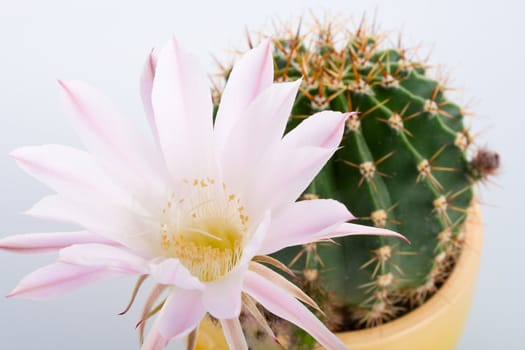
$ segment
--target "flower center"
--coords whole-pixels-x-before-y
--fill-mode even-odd
[[[242,248],[243,240],[247,231],[247,223],[249,219],[238,195],[228,192],[226,184],[219,184],[212,178],[205,179],[183,180],[180,194],[173,193],[162,213],[161,233],[162,239],[161,244],[165,256],[176,258],[195,276],[205,282],[213,281],[225,275],[235,267],[242,255]]]

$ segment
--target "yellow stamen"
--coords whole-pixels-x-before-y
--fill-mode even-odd
[[[242,255],[242,249],[249,219],[241,200],[237,195],[225,192],[226,188],[225,184],[216,185],[216,181],[211,178],[202,179],[183,180],[182,193],[177,195],[180,199],[175,206],[171,201],[162,211],[163,222],[161,226],[161,246],[164,256],[176,258],[196,277],[205,282],[213,281],[225,275],[235,267]]]

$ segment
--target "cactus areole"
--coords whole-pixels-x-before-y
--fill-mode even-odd
[[[335,239],[336,243],[320,243],[284,249],[275,255],[300,275],[302,287],[319,302],[326,315],[319,315],[333,330],[342,331],[376,326],[398,317],[425,302],[445,281],[460,253],[463,240],[462,227],[473,198],[473,184],[485,176],[474,170],[479,169],[468,157],[473,139],[464,124],[465,110],[446,97],[446,81],[429,77],[426,64],[411,58],[411,52],[400,45],[386,45],[386,36],[369,29],[363,23],[351,33],[344,25],[315,23],[314,29],[307,31],[304,26],[289,31],[283,30],[274,35],[275,81],[292,81],[302,77],[303,81],[286,130],[291,130],[312,113],[324,110],[361,112],[348,118],[341,147],[304,193],[302,199],[333,198],[344,202],[363,224],[392,229],[402,233],[411,241],[411,246],[387,237],[350,237]],[[307,336],[292,332],[292,343],[308,343]],[[214,96],[220,97],[220,87]],[[225,67],[224,78],[229,74]]]

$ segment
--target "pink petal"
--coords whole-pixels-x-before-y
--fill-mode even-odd
[[[143,344],[144,333],[145,327],[151,313],[156,307],[155,305],[165,290],[169,288],[169,286],[160,284],[155,284],[153,288],[150,292],[142,308],[142,309],[139,321],[136,326],[139,334],[139,342]],[[155,322],[152,331],[153,334],[153,329],[157,330],[157,326],[158,322]],[[164,303],[165,299],[161,302]]]
[[[174,288],[171,294],[166,301],[158,318],[158,329],[161,335],[166,339],[181,338],[187,335],[196,328],[207,312],[201,302],[201,292],[199,291]]]
[[[37,205],[37,208],[45,209],[44,216],[51,214],[49,210],[54,210],[61,218],[66,217],[66,221],[77,222],[90,231],[113,238],[123,233],[131,234],[151,223],[146,219],[150,215],[148,210],[142,206],[143,202],[135,193],[127,193],[113,184],[92,157],[87,153],[70,147],[58,145],[47,145],[34,147],[23,147],[10,154],[16,159],[20,166],[41,181],[56,190],[61,195],[53,200],[47,199]],[[36,208],[30,211],[34,213]]]
[[[386,229],[356,224],[346,223],[342,223],[329,232],[323,235],[320,239],[327,239],[346,236],[357,235],[375,235],[388,236],[400,238],[409,243],[410,243],[408,239],[402,235],[394,231]]]
[[[292,296],[299,300],[320,311],[321,311],[319,307],[316,302],[305,293],[298,287],[294,284],[289,281],[280,274],[269,268],[263,265],[258,263],[252,262],[250,265],[250,270],[256,273],[262,277],[270,281],[275,285],[279,287],[283,290],[288,292]]]
[[[88,149],[115,178],[125,187],[145,191],[145,186],[147,182],[147,192],[163,189],[165,171],[152,143],[131,126],[129,122],[108,99],[101,95],[93,88],[87,84],[79,81],[59,81],[61,96],[65,112],[69,115],[77,132]],[[157,183],[159,188],[154,187]]]
[[[115,276],[115,273],[99,268],[80,266],[58,262],[39,269],[24,277],[17,286],[7,297],[17,296],[32,299],[43,299],[58,296],[72,290],[108,277]]]
[[[255,213],[270,209],[275,209],[293,203],[307,187],[334,153],[335,149],[328,149],[316,147],[303,147],[296,149],[282,146],[278,148],[269,149],[263,160],[258,165],[253,167],[249,175],[255,185],[245,194],[246,198],[247,207],[252,208]]]
[[[227,342],[230,349],[239,350],[248,350],[248,346],[242,330],[242,328],[238,318],[233,318],[231,319],[220,319],[221,325]]]
[[[0,248],[9,251],[17,253],[44,253],[59,250],[74,244],[95,243],[110,245],[115,245],[117,243],[100,236],[87,231],[77,231],[73,232],[47,233],[38,233],[22,234],[10,236],[0,239]]]
[[[290,83],[272,84],[258,95],[247,108],[243,117],[239,119],[233,128],[221,154],[225,181],[229,184],[241,183],[246,182],[245,169],[258,161],[263,153],[272,145],[281,140],[301,81],[300,80]]]
[[[103,197],[105,201],[129,204],[132,200],[129,195],[125,195],[118,187],[113,185],[97,163],[88,153],[64,145],[42,145],[44,146],[23,147],[16,150],[9,155],[17,161],[19,166],[35,178],[64,196],[81,201],[92,201],[98,204]]]
[[[179,178],[184,177],[198,176],[200,170],[205,170],[208,164],[211,149],[212,129],[212,108],[211,91],[207,77],[194,56],[181,49],[177,41],[173,38],[160,52],[158,59],[152,92],[152,101],[156,124],[159,135],[160,145],[163,152],[165,162],[171,175]],[[200,162],[195,162],[196,158]]]
[[[152,49],[149,55],[142,72],[140,84],[140,91],[145,113],[151,130],[156,142],[159,142],[157,126],[156,126],[152,102],[152,96],[153,82],[155,75],[157,60]]]
[[[282,290],[271,282],[263,277],[252,271],[248,271],[245,276],[244,291],[250,295],[255,299],[264,307],[276,315],[295,324],[303,329],[311,335],[323,346],[328,349],[348,349],[340,340],[323,325],[321,321],[302,304],[287,292]]]
[[[349,114],[328,111],[316,114],[304,121],[284,137],[281,145],[277,148],[270,148],[259,164],[255,165],[250,174],[252,181],[257,181],[254,198],[250,198],[250,205],[256,205],[275,208],[293,203],[307,187],[337,149],[342,137],[344,129],[344,122]]]
[[[222,149],[226,141],[230,136],[232,128],[240,118],[245,116],[246,109],[259,93],[271,85],[274,77],[273,70],[273,64],[271,39],[267,39],[259,46],[249,51],[234,65],[221,99],[220,105],[217,114],[214,129],[218,148]]]
[[[141,350],[161,350],[165,349],[168,345],[170,341],[170,339],[165,338],[160,332],[158,328],[159,318],[157,318],[148,334],[147,338],[141,348]]]
[[[258,255],[267,255],[289,246],[299,245],[316,241],[342,223],[355,218],[342,203],[334,200],[324,199],[308,200],[296,202],[279,210],[273,219],[262,247]]]
[[[151,273],[158,283],[169,285],[173,285],[185,289],[194,289],[201,290],[205,288],[203,283],[199,279],[194,276],[181,264],[179,260],[173,258],[150,262],[150,267]]]
[[[28,210],[24,214],[41,219],[52,220],[61,222],[77,224],[84,227],[92,232],[97,232],[105,237],[110,236],[109,232],[113,232],[113,226],[118,226],[115,215],[112,225],[106,226],[109,222],[109,216],[98,216],[95,210],[89,210],[86,206],[75,203],[58,195],[50,195],[43,198],[35,204]],[[103,211],[107,213],[108,210]],[[107,207],[103,209],[109,209]]]
[[[314,114],[303,121],[299,125],[287,134],[283,140],[288,146],[294,147],[313,146],[327,148],[334,148],[338,147],[341,141],[344,130],[344,124],[346,120],[352,113],[344,113],[329,111],[325,111]]]
[[[90,232],[94,232],[113,241],[117,242],[145,255],[157,255],[161,246],[160,235],[149,235],[148,232],[153,232],[159,228],[150,221],[144,219],[143,215],[138,215],[127,210],[122,210],[117,207],[108,205],[103,200],[96,206],[91,205],[89,206],[84,203],[76,203],[56,195],[45,197],[34,205],[26,214],[39,218],[77,224],[83,227]]]
[[[246,267],[231,272],[226,276],[216,281],[212,282],[206,284],[206,288],[203,292],[202,301],[205,308],[213,317],[220,319],[227,319],[240,317],[239,316],[242,304],[241,298],[243,277]]]
[[[71,264],[97,268],[103,268],[120,273],[131,274],[145,274],[149,272],[147,262],[144,258],[133,253],[125,248],[116,247],[102,244],[91,243],[93,244],[78,244],[65,248],[60,251],[58,261]]]

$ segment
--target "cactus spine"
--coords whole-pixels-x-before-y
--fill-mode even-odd
[[[461,250],[462,234],[461,228],[473,198],[473,184],[485,176],[475,171],[477,162],[468,162],[467,151],[473,140],[464,124],[465,111],[445,96],[446,83],[428,77],[426,64],[412,59],[401,45],[383,48],[386,36],[368,30],[364,22],[352,33],[332,22],[325,24],[316,21],[314,29],[306,34],[300,30],[282,31],[274,36],[275,81],[290,81],[303,77],[303,82],[288,124],[289,131],[307,116],[322,110],[360,111],[346,122],[346,132],[339,150],[303,195],[304,200],[317,197],[338,199],[348,206],[360,223],[393,229],[405,235],[412,242],[409,246],[397,240],[383,237],[352,237],[335,240],[337,244],[322,243],[290,248],[276,254],[279,259],[288,264],[302,276],[303,288],[328,312],[326,320],[334,331],[376,326],[399,316],[427,300],[445,280]],[[305,342],[306,337],[298,336],[295,343]]]

